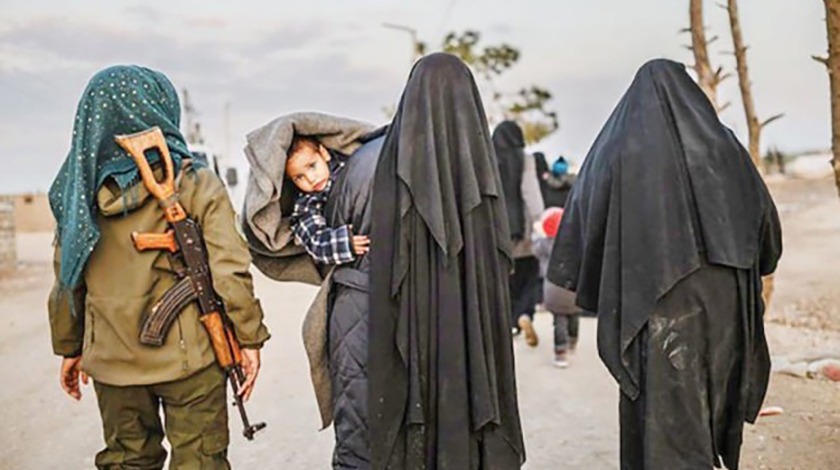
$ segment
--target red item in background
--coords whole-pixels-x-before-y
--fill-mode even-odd
[[[563,208],[553,207],[545,211],[542,216],[542,224],[543,230],[547,237],[552,238],[556,237],[564,212]]]

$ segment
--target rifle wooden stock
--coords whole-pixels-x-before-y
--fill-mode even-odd
[[[174,167],[169,150],[162,132],[160,128],[156,126],[149,129],[129,135],[118,135],[114,137],[115,141],[132,157],[137,165],[145,186],[154,197],[160,201],[166,200],[175,194],[174,177]],[[145,151],[156,148],[160,153],[164,167],[164,180],[158,182],[145,156]]]
[[[171,229],[162,234],[132,232],[131,237],[135,247],[138,251],[155,250],[166,250],[172,253],[176,253],[179,249],[174,235],[174,231]]]
[[[186,214],[179,202],[175,187],[174,165],[164,136],[160,128],[156,126],[144,131],[128,135],[118,135],[114,137],[116,143],[128,153],[136,163],[145,187],[160,203],[167,221],[173,223],[185,219]],[[151,167],[145,156],[145,152],[152,149],[157,149],[160,154],[164,169],[163,181],[157,180]]]
[[[225,330],[227,338],[228,343],[230,346],[234,361],[235,364],[242,364],[243,360],[240,346],[234,335],[232,328],[228,325],[226,325]]]
[[[219,365],[224,369],[228,369],[234,365],[241,362],[241,353],[234,354],[232,345],[236,345],[236,352],[239,352],[238,343],[230,341],[231,337],[228,329],[224,323],[221,316],[218,312],[213,312],[199,316],[200,320],[207,331]],[[236,360],[239,355],[239,361]]]

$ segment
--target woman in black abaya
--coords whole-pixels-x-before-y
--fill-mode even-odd
[[[499,175],[481,101],[470,71],[458,58],[448,54],[433,54],[418,61],[412,72],[382,150],[374,179],[370,262],[369,373],[369,417],[372,469],[430,470],[519,469],[525,458],[518,411],[509,320],[508,275],[512,262],[510,240]]]
[[[531,346],[537,346],[538,338],[532,323],[536,305],[540,300],[542,290],[539,263],[532,250],[531,236],[533,223],[538,220],[544,209],[544,201],[540,191],[535,158],[526,154],[524,136],[521,128],[516,122],[508,120],[500,123],[493,132],[492,139],[496,154],[507,212],[511,238],[513,243],[514,271],[510,278],[511,316],[512,325],[515,331],[524,330],[526,342]]]
[[[708,100],[679,63],[657,59],[643,66],[595,141],[576,182],[555,245],[548,274],[550,281],[575,291],[579,307],[598,312],[598,344],[600,356],[620,385],[621,469],[703,469],[722,464],[737,470],[744,422],[755,420],[765,394],[770,363],[763,327],[761,276],[773,272],[781,253],[781,230],[773,201],[744,148],[720,121]]]

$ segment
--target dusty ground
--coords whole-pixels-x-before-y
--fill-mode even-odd
[[[840,468],[840,387],[835,383],[804,379],[778,374],[774,374],[765,404],[782,406],[786,413],[779,416],[760,418],[756,425],[747,427],[744,438],[743,462],[744,468],[752,470],[764,469],[781,470],[826,470]]]
[[[1,390],[0,425],[0,470],[53,469],[71,470],[92,468],[93,457],[102,445],[100,422],[92,389],[88,387],[81,403],[74,402],[62,394],[57,379],[59,359],[51,355],[45,304],[51,283],[50,236],[46,234],[26,235],[20,239],[19,254],[26,262],[18,272],[0,274],[0,311],[6,312],[0,322],[0,376],[7,378]],[[583,339],[573,367],[562,372],[551,366],[551,345],[544,341],[536,350],[517,342],[520,401],[529,455],[528,469],[555,469],[558,462],[567,462],[569,468],[604,469],[617,468],[617,389],[597,358],[594,339],[595,320],[585,319],[582,325]],[[332,435],[331,430],[317,432],[319,420],[308,380],[308,371],[300,338],[300,316],[315,292],[311,287],[296,285],[278,285],[257,274],[256,288],[265,308],[273,339],[265,345],[263,371],[249,409],[253,419],[268,421],[269,427],[254,442],[246,442],[239,434],[238,423],[232,415],[231,460],[235,468],[329,469]],[[540,315],[535,322],[544,339],[550,338],[551,322],[549,315]]]
[[[767,318],[766,328],[773,358],[840,357],[840,200],[831,180],[789,180],[769,183],[779,209],[784,229],[784,254],[777,272],[776,289]],[[840,384],[774,374],[765,404],[781,406],[786,412],[782,415],[760,419],[755,426],[748,427],[745,436],[743,467],[751,469],[840,469]]]
[[[92,469],[93,455],[102,446],[100,424],[92,388],[86,388],[83,400],[77,404],[62,394],[57,382],[58,359],[51,355],[45,304],[51,281],[50,234],[27,234],[20,236],[18,253],[23,263],[19,270],[0,274],[0,376],[4,377],[0,391],[0,469]],[[570,369],[560,371],[551,367],[550,317],[540,314],[535,321],[544,341],[534,350],[516,342],[520,403],[530,470],[579,469],[613,469],[618,467],[617,389],[595,355],[595,320],[584,319],[580,348]],[[788,181],[771,184],[785,223],[786,256],[779,269],[768,330],[773,356],[823,353],[840,350],[840,267],[840,202],[828,181]],[[329,469],[332,431],[317,432],[318,416],[310,390],[300,334],[300,316],[315,291],[300,285],[279,285],[257,276],[256,289],[264,304],[273,337],[264,350],[264,368],[249,410],[254,419],[267,421],[270,427],[252,443],[239,437],[238,423],[232,415],[231,460],[235,468]],[[746,430],[742,469],[790,469],[819,470],[840,468],[840,385],[773,374],[767,403],[784,407],[784,415],[763,419]]]

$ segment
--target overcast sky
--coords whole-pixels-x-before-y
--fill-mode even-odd
[[[554,93],[551,105],[560,114],[561,130],[535,147],[553,156],[561,153],[580,160],[637,69],[645,61],[659,56],[690,63],[689,37],[678,33],[688,22],[688,0],[454,0],[395,1],[375,0],[245,1],[189,1],[3,0],[0,18],[0,157],[5,169],[0,174],[0,193],[46,190],[67,153],[76,103],[89,78],[98,70],[112,64],[140,64],[165,72],[179,89],[188,88],[210,145],[239,159],[245,134],[281,114],[312,109],[384,124],[383,108],[397,101],[410,67],[411,43],[408,34],[382,27],[385,22],[413,27],[421,40],[435,46],[448,31],[479,30],[484,44],[508,43],[520,49],[521,61],[498,81],[497,88],[510,91],[536,83]],[[815,0],[741,0],[740,7],[758,113],[765,117],[784,111],[786,117],[766,128],[762,144],[792,151],[830,148],[830,116],[827,73],[809,57],[826,51],[823,2]],[[706,1],[706,19],[711,35],[721,35],[712,48],[712,62],[734,71],[727,15],[714,1]],[[722,84],[721,99],[733,103],[721,118],[743,138],[746,131],[736,79]],[[224,103],[231,103],[230,139],[225,139]]]

